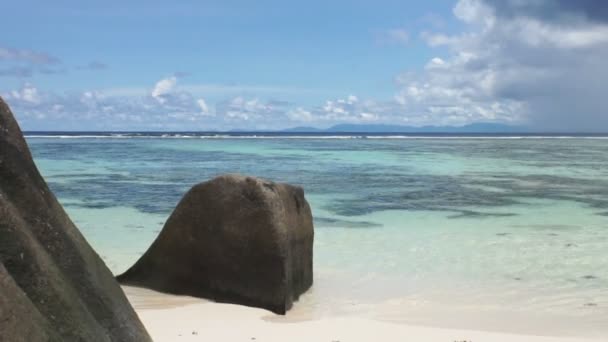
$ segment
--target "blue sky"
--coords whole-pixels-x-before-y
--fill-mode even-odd
[[[156,1],[94,2],[68,1],[22,1],[3,4],[4,17],[0,29],[5,33],[0,39],[0,94],[9,102],[25,130],[153,130],[274,129],[297,126],[325,127],[338,123],[389,123],[405,125],[461,125],[473,122],[499,122],[528,125],[547,130],[608,130],[603,93],[608,77],[605,66],[608,55],[608,16],[602,1],[539,0],[527,3],[515,0],[415,1],[182,1],[173,3]]]

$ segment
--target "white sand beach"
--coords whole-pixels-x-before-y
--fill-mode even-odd
[[[265,310],[230,304],[222,304],[185,296],[175,296],[144,289],[129,287],[122,287],[153,339],[158,342],[183,341],[254,341],[258,342],[289,341],[367,342],[372,341],[461,342],[589,342],[606,340],[572,337],[531,335],[434,327],[385,322],[359,317],[344,316],[305,320],[295,319],[289,315],[281,318]]]

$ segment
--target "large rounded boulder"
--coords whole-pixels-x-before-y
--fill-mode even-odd
[[[313,240],[314,234],[311,210],[305,198],[302,188],[239,175],[224,175],[195,186],[184,196],[149,249],[133,266],[118,278],[121,283],[149,288],[169,293],[190,295],[220,301],[264,308],[283,315],[291,307],[293,302],[313,284]]]
[[[0,97],[0,341],[20,342],[57,341],[128,342],[152,341],[111,273],[100,258],[92,249],[69,218],[37,170],[23,135],[7,104]]]

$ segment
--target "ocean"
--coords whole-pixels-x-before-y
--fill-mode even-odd
[[[110,269],[117,274],[127,269],[147,249],[184,193],[195,184],[224,173],[240,173],[303,186],[315,220],[314,288],[301,298],[286,319],[304,320],[330,316],[360,316],[386,321],[476,329],[540,332],[608,337],[608,137],[599,135],[523,135],[489,134],[467,135],[432,134],[188,133],[98,133],[63,133],[27,133],[27,139],[40,171],[73,220]]]

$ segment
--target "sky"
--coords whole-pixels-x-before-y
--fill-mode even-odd
[[[605,98],[608,91],[608,0],[547,0],[321,1],[317,0],[301,1],[207,1],[38,1],[22,0],[4,2],[0,33],[0,94],[9,104],[24,130],[155,130],[176,131],[245,129],[252,130],[272,130],[299,126],[328,127],[339,123],[458,126],[480,122],[491,122],[530,127],[540,131],[608,131],[608,111]]]

